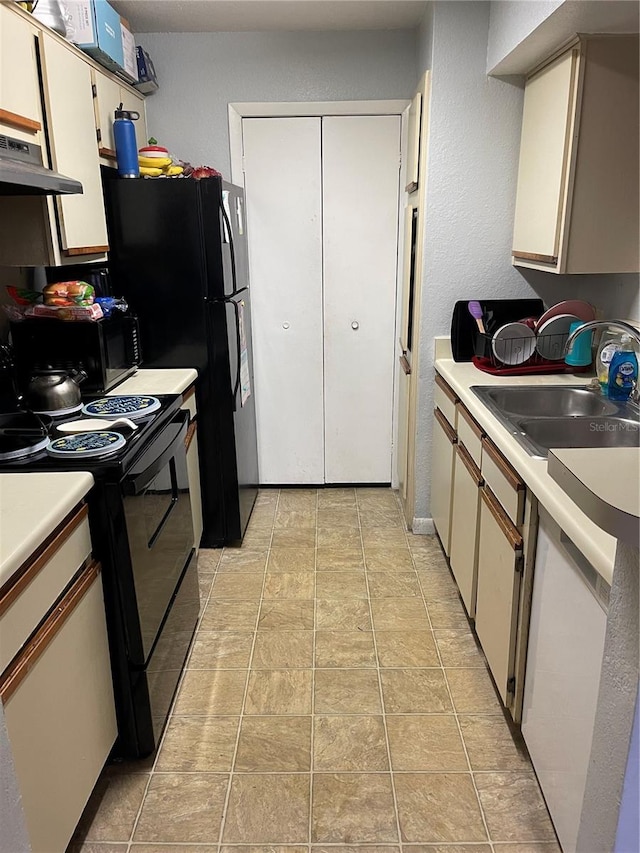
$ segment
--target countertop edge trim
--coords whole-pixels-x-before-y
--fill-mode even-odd
[[[548,474],[567,494],[586,515],[596,524],[612,536],[637,545],[639,539],[638,518],[622,509],[611,505],[594,492],[550,450],[548,457]]]

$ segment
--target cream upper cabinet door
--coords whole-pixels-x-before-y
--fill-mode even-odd
[[[243,119],[243,138],[252,303],[258,449],[261,484],[305,484],[322,483],[324,479],[323,387],[321,121],[315,117]]]
[[[566,180],[570,143],[571,116],[574,102],[574,82],[578,51],[573,50],[564,54],[527,81],[525,92],[513,244],[514,257],[540,256],[538,260],[555,263],[558,257],[561,225],[566,189]]]
[[[120,102],[120,85],[108,76],[94,69],[95,101],[94,101],[96,124],[96,128],[99,132],[98,143],[98,149],[101,157],[110,165],[115,165],[115,142],[113,132],[114,113]]]
[[[42,127],[42,119],[35,42],[35,31],[28,23],[4,4],[0,4],[0,126],[7,135],[31,141]]]
[[[107,233],[98,154],[96,148],[95,121],[92,91],[91,67],[67,48],[46,34],[42,35],[42,60],[49,139],[52,154],[53,168],[80,181],[83,187],[83,195],[62,196],[57,199],[63,255],[70,256],[101,253],[107,250]]]
[[[512,259],[516,265],[558,273],[637,273],[640,269],[640,210],[638,189],[640,178],[640,116],[639,35],[581,35],[575,45],[534,73],[526,81]]]
[[[382,483],[391,481],[391,465],[397,256],[400,136],[400,116],[336,116],[323,118],[322,156],[323,172],[324,301],[324,379],[325,483]]]
[[[148,134],[146,121],[145,100],[143,96],[123,87],[120,87],[120,99],[125,110],[131,111],[139,113],[139,119],[133,122],[136,135],[136,139],[138,150],[148,144]]]
[[[120,103],[124,104],[123,109],[140,113],[140,118],[134,124],[138,149],[147,144],[147,135],[145,105],[144,98],[120,85],[118,81],[94,69],[96,127],[99,131],[99,152],[101,157],[109,165],[115,166],[115,141],[113,133],[114,114]]]

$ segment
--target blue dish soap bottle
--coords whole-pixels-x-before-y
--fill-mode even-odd
[[[632,338],[628,335],[623,335],[620,342],[620,348],[614,354],[609,365],[608,388],[608,396],[611,400],[624,401],[628,399],[638,380],[638,363],[636,355],[633,349]]]
[[[139,167],[137,145],[133,122],[141,117],[138,112],[124,110],[121,102],[114,114],[113,130],[115,143],[118,175],[125,178],[139,178]]]

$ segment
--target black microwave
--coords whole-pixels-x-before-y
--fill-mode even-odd
[[[116,311],[110,317],[91,322],[63,322],[55,319],[41,318],[32,318],[10,323],[16,379],[23,391],[33,370],[49,367],[59,369],[82,368],[88,376],[81,385],[82,393],[102,393],[108,391],[133,373],[142,362],[137,316]]]

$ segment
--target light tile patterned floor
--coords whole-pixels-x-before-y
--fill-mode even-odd
[[[202,552],[198,558],[204,610],[160,750],[147,761],[104,770],[70,850],[97,853],[344,853],[359,844],[359,853],[517,853],[559,853],[555,835],[524,747],[506,722],[436,538],[406,533],[395,492],[387,489],[262,490],[242,547]]]

